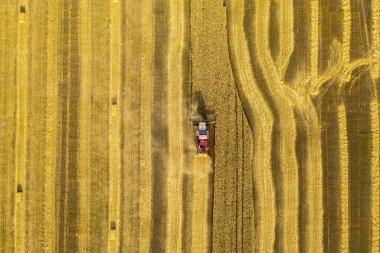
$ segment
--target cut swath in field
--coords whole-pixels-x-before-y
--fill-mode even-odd
[[[120,247],[120,202],[120,189],[121,182],[120,178],[121,166],[121,138],[120,131],[121,113],[119,101],[121,97],[120,94],[122,82],[121,67],[121,40],[122,36],[121,29],[121,3],[119,2],[111,2],[109,12],[110,10],[110,51],[109,62],[110,66],[109,79],[109,159],[109,188],[108,211],[108,222],[109,226],[108,231],[107,252],[116,252]]]
[[[251,61],[249,57],[249,52],[248,43],[243,30],[244,5],[236,1],[228,1],[227,6],[227,20],[228,42],[231,59],[232,67],[236,80],[237,88],[243,104],[253,136],[254,152],[252,165],[255,170],[253,174],[256,194],[255,207],[255,218],[257,225],[255,232],[255,242],[252,250],[256,249],[272,251],[275,237],[275,211],[274,190],[272,182],[271,163],[270,159],[271,149],[271,139],[273,123],[273,115],[261,92],[256,83],[251,67]]]
[[[182,92],[183,70],[182,61],[183,57],[184,23],[184,3],[171,1],[169,9],[170,9],[168,51],[168,96],[167,100],[168,106],[168,137],[169,141],[167,177],[167,198],[168,204],[166,240],[165,251],[178,252],[182,247],[182,241],[178,239],[182,237],[181,235],[183,214],[182,213],[182,187],[183,161],[184,157],[183,150],[183,143],[179,140],[183,140],[183,136],[184,130],[183,126],[184,122],[183,108],[184,102]]]

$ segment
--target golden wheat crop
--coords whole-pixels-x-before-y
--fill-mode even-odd
[[[227,0],[190,1],[158,0],[118,0],[12,1],[6,0],[0,7],[0,252],[304,252],[380,252],[379,183],[380,1]],[[215,113],[216,125],[210,125],[211,146],[208,155],[197,156],[195,151],[194,128],[189,119],[190,113]]]

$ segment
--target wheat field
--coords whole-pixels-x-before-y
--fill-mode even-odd
[[[0,8],[0,252],[68,252],[306,252],[380,252],[379,132],[380,52],[380,0],[105,0],[3,0]],[[215,113],[216,123],[210,127],[211,145],[208,155],[197,156],[190,113]]]

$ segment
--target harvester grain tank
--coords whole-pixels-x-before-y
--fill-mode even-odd
[[[207,115],[206,119],[201,116],[193,116],[192,115],[191,120],[193,123],[194,128],[195,132],[195,141],[197,149],[197,155],[207,154],[210,144],[210,130],[209,128],[210,124],[214,124],[215,122],[215,116],[213,115]]]

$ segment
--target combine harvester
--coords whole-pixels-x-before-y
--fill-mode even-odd
[[[195,116],[191,116],[190,119],[191,120],[194,127],[195,133],[195,140],[197,148],[197,155],[207,154],[207,152],[209,148],[209,140],[210,136],[209,125],[215,123],[215,115],[213,114],[209,114],[211,115],[207,115],[206,119],[203,117],[199,115]]]

